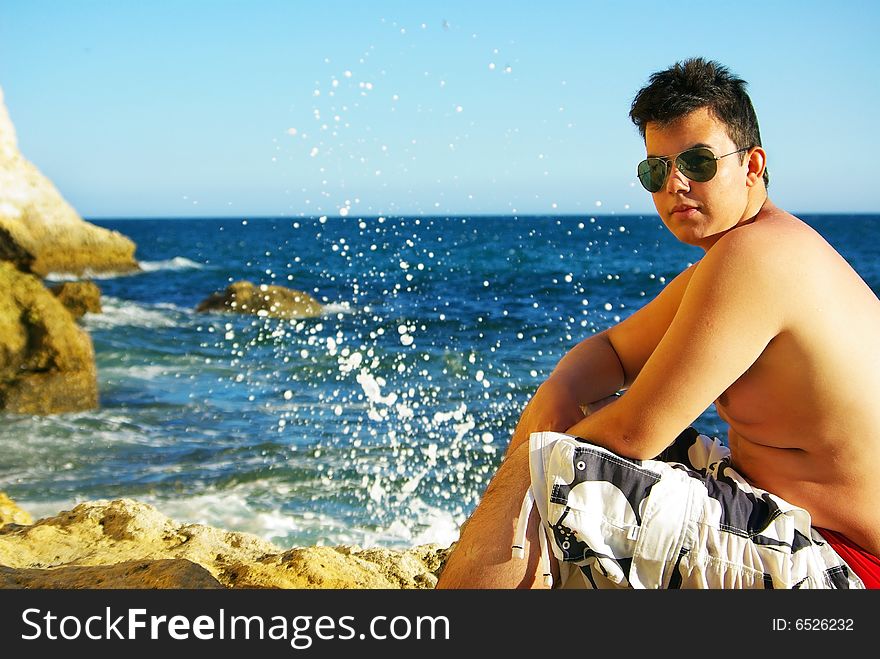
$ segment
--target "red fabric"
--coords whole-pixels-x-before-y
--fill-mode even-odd
[[[835,551],[862,580],[868,589],[880,589],[880,558],[871,554],[841,534],[827,529],[817,527],[816,529],[827,541]]]

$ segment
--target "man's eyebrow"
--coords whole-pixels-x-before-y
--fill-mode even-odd
[[[705,143],[699,142],[701,143],[696,143],[683,150],[679,154],[692,149],[699,148],[712,148],[711,145]],[[657,155],[649,153],[648,152],[647,157],[652,158],[665,158],[669,155]]]

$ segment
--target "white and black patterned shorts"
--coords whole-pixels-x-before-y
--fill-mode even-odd
[[[544,565],[549,568],[549,550],[559,561],[564,581],[588,588],[864,588],[863,583],[812,526],[809,513],[768,492],[751,486],[730,465],[729,449],[720,442],[689,428],[655,460],[625,459],[607,450],[570,435],[553,432],[534,432],[530,438],[531,487],[522,508],[526,521],[534,499],[542,519],[541,545],[544,551]],[[525,523],[521,514],[517,535],[524,538]]]

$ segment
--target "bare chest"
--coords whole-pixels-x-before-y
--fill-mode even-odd
[[[748,435],[753,434],[755,427],[768,424],[778,417],[781,407],[790,393],[785,391],[785,377],[778,372],[768,367],[767,361],[773,357],[763,356],[726,389],[715,402],[719,416],[730,425]]]

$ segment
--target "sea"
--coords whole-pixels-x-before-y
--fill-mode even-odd
[[[312,545],[403,548],[425,543],[451,544],[482,494],[501,459],[520,414],[533,392],[570,347],[635,312],[703,252],[675,241],[655,215],[350,217],[93,219],[91,223],[122,232],[136,243],[141,272],[87,276],[101,288],[103,311],[80,320],[92,338],[97,360],[100,407],[92,411],[44,416],[1,415],[0,424],[0,488],[36,519],[65,511],[84,501],[130,498],[152,505],[177,522],[202,524],[255,534],[283,548]],[[289,320],[194,310],[204,298],[238,280],[303,290],[324,304],[321,317]],[[800,215],[837,249],[875,291],[880,290],[879,215]],[[710,407],[693,425],[723,440],[727,428]],[[59,273],[48,276],[48,284],[68,278]]]

